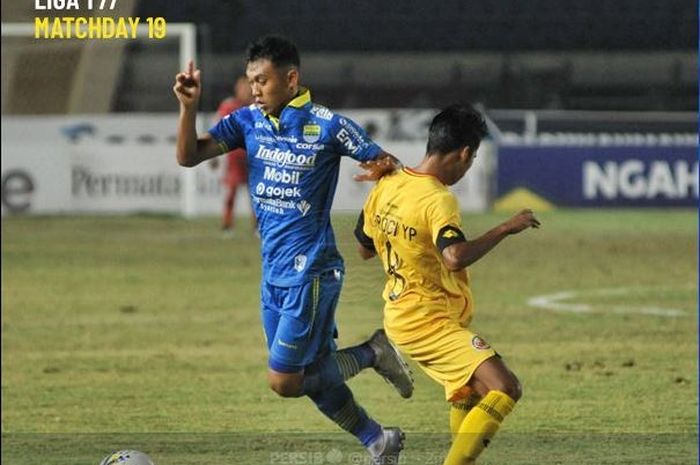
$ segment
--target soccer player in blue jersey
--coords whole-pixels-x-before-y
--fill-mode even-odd
[[[311,101],[310,91],[300,85],[300,60],[296,46],[284,38],[269,36],[252,43],[247,52],[246,72],[255,102],[226,116],[205,134],[196,135],[196,113],[201,91],[201,72],[190,63],[189,69],[178,74],[173,89],[180,103],[176,159],[181,165],[190,167],[237,148],[246,148],[249,171],[249,187],[262,240],[261,314],[269,351],[268,378],[271,389],[283,397],[308,396],[325,415],[341,427],[356,436],[368,450],[375,463],[397,463],[404,434],[397,428],[382,427],[358,405],[345,382],[363,369],[372,367],[406,398],[412,395],[413,381],[407,366],[380,329],[366,343],[337,351],[334,339],[336,335],[334,315],[343,281],[343,260],[338,251],[330,221],[330,210],[337,182],[341,156],[349,156],[366,164],[369,179],[379,176],[395,159],[375,144],[357,124]]]

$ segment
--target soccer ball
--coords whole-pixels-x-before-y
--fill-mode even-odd
[[[122,450],[105,457],[100,463],[100,465],[155,465],[148,455],[138,451],[132,450]]]

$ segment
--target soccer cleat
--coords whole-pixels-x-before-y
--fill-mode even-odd
[[[407,364],[403,359],[396,348],[392,345],[383,329],[378,329],[367,342],[375,354],[375,362],[374,367],[375,371],[383,377],[388,383],[392,384],[403,398],[411,398],[413,391],[413,382],[412,373]]]
[[[399,456],[404,447],[405,434],[397,427],[382,428],[382,436],[367,448],[371,458],[372,465],[400,465]]]

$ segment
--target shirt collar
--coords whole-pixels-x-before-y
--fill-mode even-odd
[[[301,86],[298,95],[288,102],[285,108],[289,107],[296,108],[301,108],[305,105],[311,102],[311,94],[309,89]],[[261,110],[264,115],[268,120],[272,122],[276,129],[279,129],[279,124],[280,122],[278,118],[265,112]],[[284,107],[280,115],[280,117],[284,109]]]
[[[311,102],[311,94],[308,88],[301,87],[298,95],[290,101],[287,105],[288,106],[296,108],[300,108],[307,104]]]

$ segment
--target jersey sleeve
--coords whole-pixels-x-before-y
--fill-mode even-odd
[[[245,147],[244,134],[243,128],[239,120],[240,110],[226,116],[217,122],[209,131],[210,135],[214,138],[224,153],[229,152],[235,149]]]
[[[331,126],[333,133],[334,142],[337,148],[337,152],[344,156],[348,156],[359,161],[367,161],[376,159],[383,151],[367,134],[363,128],[353,121],[342,116],[335,115]]]
[[[446,193],[430,206],[427,211],[427,219],[430,227],[432,240],[440,252],[447,247],[453,244],[466,241],[466,237],[461,228],[461,216],[457,199],[450,193]]]

